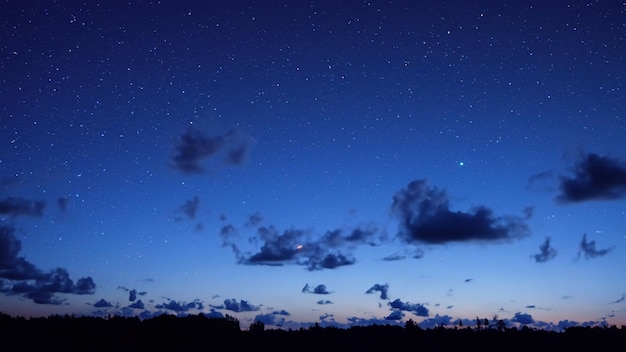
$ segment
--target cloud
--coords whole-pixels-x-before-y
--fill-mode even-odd
[[[386,300],[390,298],[388,298],[388,292],[389,286],[387,283],[383,285],[379,284],[374,284],[371,288],[366,291],[366,294],[370,294],[376,292],[380,292],[380,299]]]
[[[382,259],[385,261],[397,261],[405,259],[406,257],[405,255],[399,254],[395,253],[397,254],[394,254],[387,256]]]
[[[186,201],[179,209],[182,213],[184,213],[187,217],[191,219],[195,219],[197,211],[199,207],[200,200],[198,196],[194,196],[193,198]]]
[[[399,298],[387,304],[395,309],[398,309],[404,311],[408,311],[418,316],[422,316],[426,317],[429,316],[429,311],[424,305],[420,304],[412,304],[408,302],[402,302]]]
[[[109,302],[103,299],[101,299],[92,305],[97,308],[105,308],[112,307],[112,304]]]
[[[249,218],[245,225],[248,226],[253,227],[258,225],[262,222],[263,218],[260,213],[257,212],[249,216]]]
[[[320,284],[317,286],[312,290],[311,290],[309,285],[307,283],[302,290],[303,293],[322,294],[321,295],[331,294],[330,293],[324,284]]]
[[[221,312],[217,311],[213,308],[211,308],[209,313],[203,313],[204,315],[205,316],[209,318],[224,318],[224,316]]]
[[[613,304],[620,303],[625,301],[626,297],[626,294],[622,294],[621,298],[618,299],[610,303]]]
[[[458,323],[452,320],[453,318],[447,315],[445,315],[441,316],[437,314],[436,316],[432,318],[424,319],[422,322],[418,323],[418,326],[423,329],[432,329],[443,326],[449,325],[453,325],[458,324]],[[468,326],[470,325],[465,325]]]
[[[320,305],[333,304],[333,302],[329,300],[319,300],[321,301],[317,301],[316,304]]]
[[[560,177],[560,193],[557,197],[557,201],[564,203],[569,203],[593,200],[608,200],[621,199],[626,197],[626,163],[621,160],[613,158],[600,156],[594,153],[590,153],[582,157],[574,167],[574,175],[569,177]]]
[[[601,257],[609,253],[614,247],[611,247],[599,250],[596,249],[596,242],[594,241],[587,242],[586,237],[586,233],[585,233],[580,243],[580,250],[578,256],[580,257],[581,252],[583,253],[586,259],[592,258]]]
[[[65,268],[57,268],[48,272],[43,271],[19,255],[21,248],[21,241],[15,237],[15,228],[11,226],[0,225],[0,279],[5,279],[1,288],[2,293],[9,294],[20,294],[38,304],[60,304],[65,301],[55,296],[56,293],[85,294],[94,294],[96,286],[91,276],[79,279],[75,284]]]
[[[0,200],[0,215],[20,216],[22,215],[26,216],[39,217],[43,216],[43,211],[45,207],[46,202],[42,200],[31,200],[19,197],[9,197],[3,200]]]
[[[388,316],[383,319],[388,320],[400,320],[404,317],[404,313],[400,310],[398,309],[394,309]]]
[[[259,307],[253,305],[244,300],[240,300],[239,302],[235,299],[225,299],[223,305],[219,306],[212,306],[213,308],[220,309],[224,309],[229,310],[235,312],[247,312],[258,311]]]
[[[524,325],[531,324],[535,323],[535,322],[531,315],[519,312],[518,311],[510,321],[517,322]]]
[[[251,147],[251,139],[239,131],[232,129],[222,134],[215,136],[209,136],[197,129],[193,128],[189,128],[180,138],[175,148],[175,152],[172,158],[172,167],[184,173],[191,174],[205,172],[201,164],[204,160],[215,156],[221,153],[225,153],[224,160],[224,164],[234,165],[238,165],[243,162]]]
[[[372,238],[376,230],[358,229],[347,232],[340,230],[329,231],[319,238],[313,240],[310,231],[295,229],[286,230],[281,233],[273,226],[264,226],[257,229],[258,237],[253,238],[251,242],[263,241],[257,253],[242,255],[237,247],[233,245],[233,249],[238,257],[240,263],[251,265],[258,265],[281,266],[287,264],[292,264],[306,266],[309,271],[328,269],[333,269],[343,266],[355,264],[356,260],[349,255],[341,252],[343,246],[348,249]]]
[[[551,238],[547,237],[544,242],[539,248],[540,248],[540,253],[532,255],[531,254],[531,258],[534,258],[537,263],[544,262],[545,262],[556,257],[557,253],[555,249],[550,246],[550,239]]]
[[[134,302],[128,306],[128,308],[137,309],[145,309],[144,304],[141,300],[142,299],[140,299],[135,302]]]
[[[129,301],[131,301],[131,302],[136,300],[137,291],[134,289],[133,289],[129,291]]]
[[[474,279],[472,278],[468,278],[463,281],[464,283],[468,283],[474,281]]]
[[[476,241],[491,242],[504,241],[527,236],[530,231],[523,218],[513,216],[495,217],[491,210],[483,206],[479,206],[470,212],[451,211],[449,199],[445,191],[429,186],[426,180],[415,180],[394,195],[391,210],[401,221],[399,235],[407,242],[412,243],[443,244],[443,243]]]
[[[192,302],[188,303],[181,301],[170,300],[166,303],[159,304],[155,306],[158,309],[166,309],[174,311],[180,313],[186,312],[191,309],[198,309],[200,310],[204,308],[202,302],[196,299]]]

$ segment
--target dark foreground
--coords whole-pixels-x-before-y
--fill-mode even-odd
[[[608,328],[570,328],[561,333],[527,329],[484,330],[444,328],[424,330],[416,326],[366,326],[347,329],[314,327],[296,330],[265,330],[262,324],[254,324],[249,331],[241,331],[238,320],[228,316],[224,318],[208,318],[202,315],[196,315],[180,318],[170,315],[164,315],[142,321],[137,318],[112,317],[108,318],[59,316],[32,319],[16,318],[0,313],[0,351],[104,351],[108,350],[127,351],[339,351],[554,351],[596,351],[605,349],[620,350],[626,343],[626,329],[613,327]]]

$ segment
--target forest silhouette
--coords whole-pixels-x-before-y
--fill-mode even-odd
[[[67,351],[110,350],[169,351],[400,351],[493,351],[514,350],[550,351],[597,350],[623,345],[626,341],[626,328],[613,326],[597,327],[570,327],[561,332],[531,329],[525,326],[520,328],[481,324],[481,320],[473,327],[439,327],[431,329],[422,329],[410,319],[404,326],[386,325],[354,326],[346,329],[334,327],[321,327],[317,324],[308,328],[301,328],[296,330],[266,329],[262,322],[254,321],[247,330],[242,330],[237,319],[228,315],[223,318],[212,318],[202,314],[180,317],[165,314],[142,320],[137,317],[110,316],[106,317],[55,315],[44,318],[22,318],[0,313],[0,351],[62,350]]]

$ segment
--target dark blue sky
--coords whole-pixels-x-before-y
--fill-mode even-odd
[[[159,313],[234,315],[246,325],[258,318],[271,326],[295,327],[315,323],[343,326],[416,320],[424,326],[497,315],[511,325],[557,328],[573,324],[626,324],[624,275],[626,228],[626,101],[624,97],[626,6],[618,2],[424,1],[414,2],[174,2],[30,3],[11,1],[0,4],[0,110],[0,311],[15,315],[36,316],[60,313],[152,316]]]

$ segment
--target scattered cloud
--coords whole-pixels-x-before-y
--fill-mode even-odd
[[[329,231],[319,238],[315,238],[310,231],[295,229],[288,229],[281,233],[273,226],[263,226],[257,229],[257,236],[251,239],[250,243],[263,242],[257,253],[249,254],[242,254],[237,246],[230,244],[238,258],[240,263],[251,265],[260,265],[279,266],[290,264],[306,266],[309,271],[328,269],[335,269],[343,266],[355,264],[356,260],[348,254],[344,254],[341,250],[349,250],[359,244],[370,243],[377,229],[357,229],[350,231],[339,230]],[[229,236],[235,229],[230,227],[222,229],[223,237]]]
[[[219,306],[212,306],[213,308],[218,309],[224,309],[229,310],[235,312],[249,312],[258,311],[259,307],[251,304],[244,300],[240,300],[239,302],[235,299],[225,299],[223,305]]]
[[[129,308],[136,309],[145,309],[144,304],[141,300],[142,299],[140,299],[135,302],[134,302],[128,306]]]
[[[570,203],[587,201],[592,200],[608,200],[621,199],[626,197],[626,163],[619,159],[602,156],[593,153],[589,153],[581,158],[574,167],[572,176],[560,178],[560,193],[557,197],[557,201],[564,203]]]
[[[403,302],[399,299],[397,299],[387,304],[395,309],[411,312],[417,316],[422,316],[426,317],[429,316],[429,310],[422,304],[414,304],[407,302]]]
[[[547,237],[544,242],[539,248],[540,249],[540,253],[532,255],[530,256],[538,263],[545,262],[552,259],[556,257],[557,253],[555,249],[551,247],[550,243],[551,239]]]
[[[194,309],[202,310],[204,307],[203,303],[197,299],[193,301],[188,303],[182,301],[170,300],[166,303],[155,305],[155,308],[160,309],[165,309],[174,311],[178,313],[182,313]]]
[[[106,308],[114,306],[109,302],[103,299],[101,299],[92,305],[97,308]]]
[[[66,269],[58,268],[45,272],[38,268],[23,257],[19,256],[21,249],[21,241],[15,237],[15,227],[0,224],[0,279],[4,279],[0,288],[1,292],[9,295],[18,294],[39,304],[50,304],[57,305],[61,304],[66,300],[56,296],[55,293],[84,294],[95,294],[96,285],[91,277],[84,277],[74,283]]]
[[[464,283],[468,283],[474,281],[474,279],[472,278],[468,278],[463,281]]]
[[[172,158],[172,167],[184,173],[191,174],[195,174],[204,172],[202,162],[221,153],[224,154],[224,163],[231,165],[238,165],[243,162],[251,147],[252,143],[251,139],[240,131],[232,129],[222,134],[214,136],[209,136],[198,129],[190,128],[180,137],[180,139],[175,147],[175,152]]]
[[[189,218],[191,219],[195,219],[197,211],[199,207],[200,200],[198,196],[194,196],[193,198],[186,201],[179,209],[179,210]]]
[[[405,314],[399,309],[395,309],[391,311],[391,312],[388,316],[383,319],[387,320],[401,320],[404,316]]]
[[[249,218],[245,225],[246,226],[254,227],[259,225],[262,222],[263,218],[260,213],[257,212],[249,216]]]
[[[580,250],[578,254],[578,258],[583,253],[586,259],[592,258],[601,257],[609,253],[614,247],[611,247],[599,250],[596,249],[596,242],[594,241],[587,242],[586,237],[586,233],[585,233],[580,243]]]
[[[3,200],[0,200],[0,215],[19,216],[24,216],[39,217],[43,216],[43,211],[45,207],[46,202],[42,200],[32,200],[19,197],[9,197]]]
[[[442,243],[476,241],[489,242],[504,241],[527,236],[530,232],[528,227],[524,222],[524,218],[512,216],[495,217],[491,210],[483,206],[479,206],[469,212],[451,211],[449,198],[445,191],[429,186],[426,180],[415,180],[394,195],[391,210],[401,220],[399,236],[409,243],[444,244]]]
[[[388,294],[389,285],[387,283],[383,285],[381,284],[374,284],[371,288],[366,291],[366,294],[370,294],[376,292],[380,292],[380,299],[386,300],[389,299]]]
[[[525,313],[517,312],[511,320],[511,321],[519,323],[523,325],[526,325],[535,323],[535,322],[531,315]]]
[[[324,295],[332,293],[330,292],[329,292],[324,284],[320,284],[311,290],[310,286],[307,283],[302,290],[303,293],[305,293],[319,294]]]
[[[333,304],[333,302],[329,300],[320,300],[315,303],[319,305]]]

